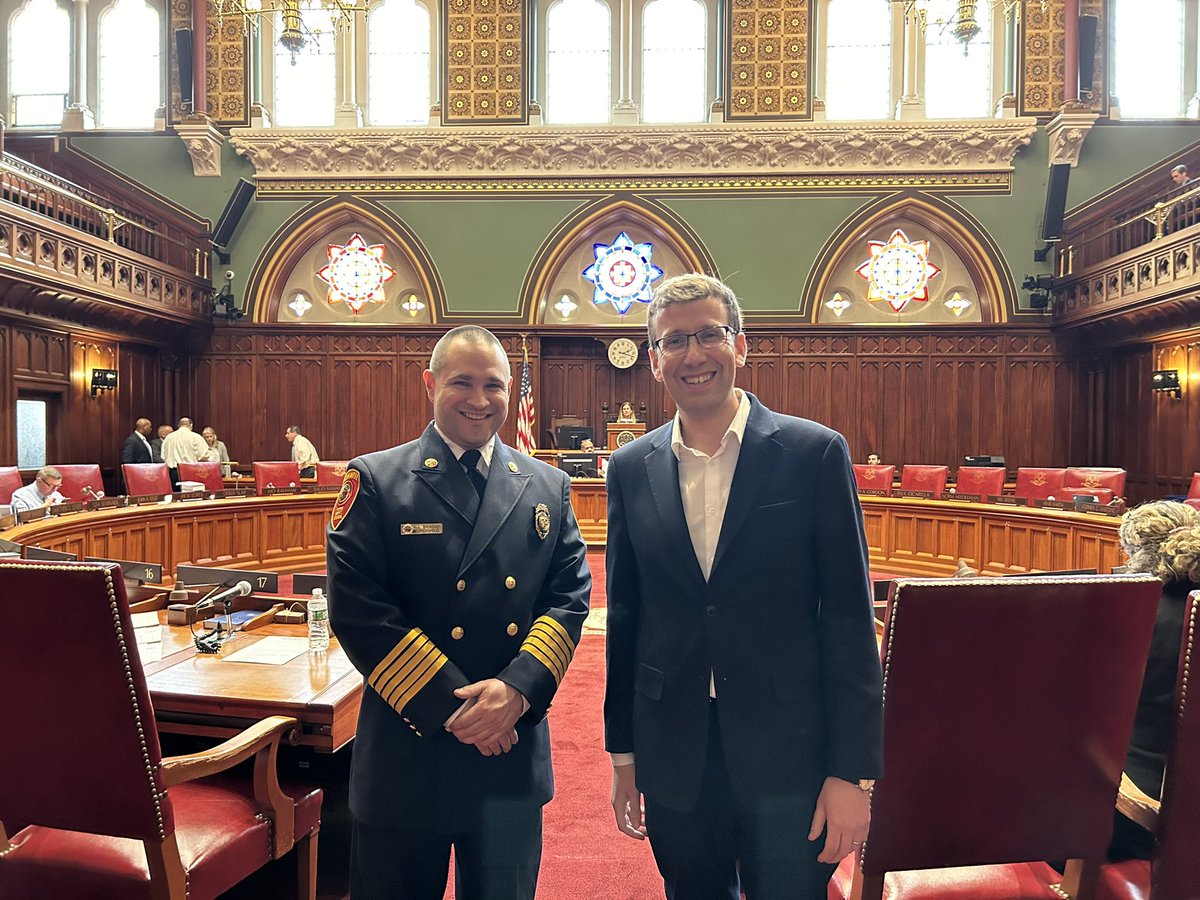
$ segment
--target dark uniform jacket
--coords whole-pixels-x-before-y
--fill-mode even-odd
[[[706,583],[688,534],[679,487],[678,462],[671,448],[673,422],[616,451],[608,467],[607,597],[608,673],[605,706],[606,746],[610,752],[635,752],[638,789],[661,804],[684,812],[693,806],[700,790],[708,732],[710,671],[715,679],[719,723],[730,780],[738,800],[749,806],[791,798],[811,803],[829,774],[852,781],[879,776],[882,765],[882,689],[867,571],[867,551],[853,473],[843,437],[820,424],[771,412],[751,395],[751,406],[710,576]]]
[[[546,713],[574,652],[587,612],[591,580],[583,543],[570,505],[569,480],[565,473],[495,442],[485,494],[480,502],[465,471],[431,424],[417,441],[351,460],[326,533],[330,614],[333,631],[366,682],[354,749],[351,780],[351,810],[358,819],[385,825],[450,830],[477,827],[491,800],[525,800],[544,805],[554,794]],[[487,758],[442,728],[461,703],[452,690],[494,676],[523,693],[531,707],[517,724],[518,742],[509,753]]]
[[[149,463],[153,461],[151,448],[147,446],[147,442],[136,432],[129,435],[124,442],[122,449],[122,463],[138,464]]]

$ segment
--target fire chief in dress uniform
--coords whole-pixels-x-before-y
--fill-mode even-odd
[[[534,897],[541,852],[541,812],[554,793],[546,712],[572,658],[588,608],[591,579],[580,534],[572,512],[567,474],[506,447],[495,435],[507,416],[511,375],[506,353],[492,333],[472,325],[449,331],[437,344],[423,379],[434,406],[434,421],[416,441],[351,460],[326,533],[331,623],[336,636],[366,681],[352,763],[350,805],[354,820],[350,894],[357,900],[408,898],[440,900],[445,889],[450,850],[454,846],[456,897],[514,900]]]
[[[775,413],[733,383],[748,354],[737,298],[727,286],[705,275],[668,278],[656,291],[647,315],[653,372],[678,405],[675,420],[616,451],[608,467],[606,746],[614,761],[613,806],[619,830],[637,839],[648,837],[671,900],[737,900],[741,889],[749,900],[813,900],[824,897],[834,864],[865,840],[869,825],[869,793],[882,765],[882,685],[869,591],[866,544],[847,445],[840,435],[814,422]]]

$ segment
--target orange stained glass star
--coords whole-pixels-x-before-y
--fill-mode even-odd
[[[329,285],[327,299],[330,304],[345,303],[356,316],[369,303],[383,303],[386,299],[383,288],[385,283],[395,276],[396,271],[382,260],[386,249],[384,244],[367,245],[359,233],[355,233],[345,245],[328,244],[328,264],[318,271],[317,276]]]
[[[929,299],[928,284],[930,279],[939,274],[940,268],[929,262],[930,241],[909,241],[904,231],[897,227],[886,242],[868,241],[870,258],[856,269],[857,273],[868,281],[868,301],[886,301],[894,312],[900,313],[910,301],[925,301]]]

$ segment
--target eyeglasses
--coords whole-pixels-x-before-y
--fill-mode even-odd
[[[57,489],[62,484],[62,480],[54,481],[49,480],[40,476],[35,480],[41,481],[45,485],[53,489]]]
[[[657,352],[664,356],[674,356],[684,354],[687,350],[690,339],[694,338],[699,346],[706,349],[716,349],[726,344],[731,336],[737,333],[733,328],[727,325],[716,325],[707,327],[696,332],[683,334],[670,334],[654,342]]]

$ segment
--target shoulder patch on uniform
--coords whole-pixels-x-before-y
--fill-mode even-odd
[[[330,527],[335,531],[348,514],[359,492],[361,475],[358,470],[348,468],[343,477],[342,485],[331,512]]]

